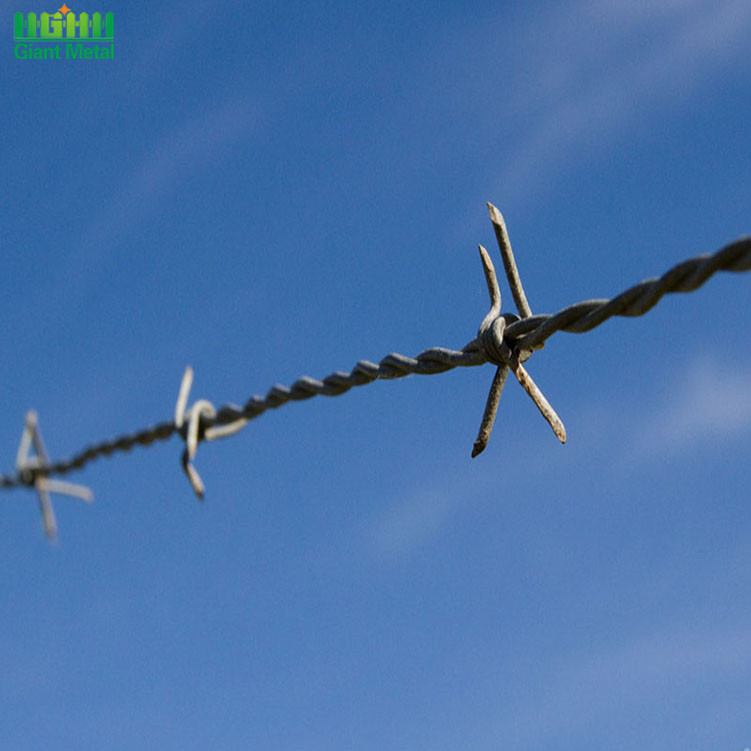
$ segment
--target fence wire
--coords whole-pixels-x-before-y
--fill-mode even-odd
[[[129,434],[90,445],[68,459],[50,462],[44,449],[36,416],[32,411],[27,416],[14,474],[0,475],[0,488],[29,487],[38,490],[46,534],[54,538],[56,528],[48,492],[62,493],[90,501],[91,495],[87,488],[48,478],[83,468],[97,458],[166,440],[177,432],[186,443],[181,460],[195,493],[201,498],[205,489],[192,463],[199,443],[233,434],[270,409],[319,395],[336,396],[374,381],[400,378],[410,374],[433,375],[461,367],[473,367],[492,362],[497,368],[472,456],[479,454],[487,446],[505,377],[512,372],[543,414],[560,441],[566,442],[563,424],[523,366],[534,350],[542,348],[546,340],[559,331],[584,334],[614,316],[634,317],[646,314],[665,294],[695,291],[718,271],[751,272],[751,236],[741,238],[712,254],[702,255],[681,262],[658,278],[647,279],[611,299],[596,299],[575,303],[552,315],[532,313],[524,293],[502,215],[492,204],[488,205],[506,274],[518,314],[501,313],[501,295],[493,264],[485,248],[478,246],[492,306],[480,325],[477,335],[459,351],[436,346],[411,357],[391,352],[377,363],[361,360],[348,372],[337,371],[320,380],[304,376],[289,386],[273,385],[264,396],[253,396],[243,405],[229,404],[216,408],[204,399],[187,408],[193,373],[187,367],[179,392],[174,418]]]

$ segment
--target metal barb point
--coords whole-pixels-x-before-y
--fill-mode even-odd
[[[530,317],[532,313],[525,294],[518,271],[504,219],[500,211],[492,203],[487,203],[490,215],[492,221],[509,285],[520,317],[525,318]]]
[[[175,424],[178,429],[182,428],[184,417],[186,407],[192,385],[194,374],[192,367],[187,365],[181,383],[175,408]]]
[[[203,501],[205,488],[200,476],[192,463],[197,451],[197,447],[200,440],[214,440],[232,435],[244,427],[249,420],[243,416],[226,424],[211,425],[200,432],[201,416],[213,421],[217,414],[216,409],[209,400],[198,400],[188,409],[187,405],[194,376],[192,366],[187,366],[182,379],[176,403],[174,421],[177,428],[185,440],[186,446],[182,456],[182,466],[197,497]],[[187,428],[182,429],[187,419]]]
[[[203,436],[199,435],[201,424],[201,417],[207,417],[213,419],[216,415],[216,410],[211,402],[206,399],[200,399],[187,409],[188,399],[193,381],[193,369],[188,364],[182,379],[175,406],[175,424],[180,431],[187,420],[188,424],[183,437],[185,441],[185,449],[182,455],[182,465],[189,482],[199,501],[202,501],[205,489],[201,476],[193,465],[199,441],[204,440],[211,440],[227,435],[240,429],[247,421],[239,421],[242,425],[236,423],[212,430],[207,428]]]
[[[542,415],[547,421],[554,433],[561,443],[565,443],[567,439],[565,427],[560,418],[545,397],[521,363],[517,353],[509,351],[510,365],[512,371],[520,384],[532,399]]]
[[[200,409],[195,409],[201,402],[186,410],[194,375],[192,367],[188,364],[183,375],[175,407],[175,424],[178,429],[182,429],[187,415],[188,425],[184,437],[186,446],[181,458],[182,466],[191,485],[199,500],[203,500],[205,488],[200,476],[192,463],[197,450],[198,440],[198,430],[200,422]]]
[[[488,443],[496,417],[501,394],[510,369],[526,392],[532,399],[562,444],[566,441],[565,427],[557,414],[521,363],[531,355],[531,352],[521,352],[511,348],[503,338],[507,320],[501,314],[501,295],[496,273],[491,259],[486,249],[480,244],[479,251],[491,302],[491,308],[481,323],[478,332],[478,340],[482,346],[492,352],[490,359],[498,365],[489,393],[477,438],[474,442],[471,457],[475,457],[484,451]],[[493,204],[487,203],[507,277],[517,309],[521,318],[531,317],[532,313],[522,286],[503,216]]]
[[[502,298],[498,282],[493,263],[487,250],[481,244],[478,247],[491,303],[491,307],[489,312],[481,325],[491,321],[500,314],[502,303]]]
[[[88,502],[93,501],[93,493],[88,487],[58,480],[51,480],[43,472],[50,464],[39,426],[37,413],[32,410],[27,413],[17,455],[16,466],[18,474],[26,485],[33,487],[38,492],[43,525],[46,536],[52,542],[57,539],[57,524],[51,500],[50,493],[66,495]],[[32,448],[37,454],[31,455]]]
[[[496,417],[502,391],[509,372],[509,365],[503,365],[498,367],[491,385],[478,435],[473,445],[471,456],[474,458],[485,450],[489,441]]]

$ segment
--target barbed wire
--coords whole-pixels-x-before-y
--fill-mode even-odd
[[[361,360],[348,372],[337,371],[320,380],[304,376],[289,386],[273,385],[264,396],[253,396],[243,405],[227,404],[217,409],[207,400],[198,400],[189,409],[187,405],[193,378],[192,368],[186,368],[178,395],[174,419],[86,447],[69,459],[52,462],[47,457],[35,412],[28,413],[17,458],[15,475],[0,475],[0,488],[29,487],[38,491],[46,535],[53,539],[57,531],[49,495],[52,491],[90,501],[92,496],[88,488],[48,478],[53,475],[63,475],[82,468],[97,458],[166,440],[177,432],[185,442],[182,465],[197,496],[203,498],[204,486],[192,463],[201,440],[213,440],[231,435],[268,410],[319,395],[336,396],[373,381],[401,378],[410,374],[433,375],[461,367],[472,367],[490,363],[497,366],[472,456],[482,453],[489,440],[507,373],[512,372],[541,412],[561,442],[567,440],[564,425],[522,364],[556,332],[585,333],[614,316],[635,317],[649,312],[666,293],[693,292],[718,271],[751,272],[751,237],[743,237],[711,255],[700,255],[677,264],[660,277],[647,279],[611,299],[596,299],[575,303],[552,315],[533,315],[524,293],[502,213],[491,204],[487,204],[506,273],[518,314],[501,313],[501,295],[494,267],[486,248],[478,246],[492,306],[480,325],[477,335],[459,351],[436,346],[411,357],[392,352],[377,363]],[[29,455],[33,447],[37,455]]]

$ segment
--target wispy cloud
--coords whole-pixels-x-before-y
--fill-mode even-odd
[[[636,404],[619,401],[609,405],[602,404],[588,405],[579,424],[579,434],[587,437],[579,452],[574,448],[559,457],[567,463],[591,462],[593,450],[607,452],[607,462],[602,463],[616,472],[631,471],[634,465],[688,452],[700,441],[730,439],[751,432],[751,366],[722,363],[717,359],[700,357],[660,377],[667,387],[661,400],[641,400]],[[478,464],[473,470],[471,484],[468,488],[466,473],[459,473],[461,480],[454,480],[449,472],[423,486],[415,487],[395,499],[371,519],[364,532],[364,544],[369,553],[380,560],[391,561],[403,560],[432,545],[498,483],[497,468],[484,470]],[[530,450],[522,455],[516,455],[513,464],[504,467],[504,483],[511,485],[533,474],[544,484],[547,469],[556,474],[559,466],[548,461],[543,467],[534,459],[536,451]],[[539,430],[539,441],[547,443],[549,437],[544,430]]]
[[[681,376],[670,391],[670,402],[653,411],[646,420],[633,424],[632,434],[640,436],[638,457],[663,455],[667,452],[677,452],[688,449],[700,440],[727,438],[751,431],[751,370],[702,358],[690,364],[681,372]]]
[[[190,174],[202,170],[234,143],[250,134],[255,121],[255,109],[244,99],[233,99],[217,107],[212,106],[173,129],[157,140],[125,179],[112,206],[89,230],[83,243],[84,247],[95,248],[118,237],[139,217],[152,209],[157,199]]]
[[[78,298],[84,288],[95,279],[109,253],[133,226],[158,209],[161,201],[191,175],[199,174],[224,156],[232,146],[253,135],[257,119],[257,109],[244,98],[235,98],[216,106],[210,106],[156,138],[139,156],[132,168],[122,176],[110,204],[96,214],[96,218],[76,240],[75,250],[70,253],[69,267],[86,271],[60,281],[57,303]]]
[[[596,736],[598,718],[608,718],[598,730],[612,732],[621,717],[634,716],[638,707],[669,695],[679,698],[687,693],[709,693],[717,682],[748,675],[751,670],[751,633],[748,628],[688,631],[681,623],[672,628],[650,635],[639,636],[629,643],[572,656],[556,664],[548,665],[544,673],[531,676],[535,683],[523,688],[525,699],[504,711],[501,723],[507,738],[510,729],[514,729],[517,742],[533,741],[539,744],[546,738],[570,737],[581,731]]]
[[[626,2],[619,0],[605,4],[582,3],[558,6],[546,17],[530,19],[530,26],[521,32],[515,46],[527,59],[521,80],[510,79],[510,104],[524,130],[502,168],[499,180],[505,191],[516,193],[533,189],[545,175],[578,157],[584,151],[595,151],[607,145],[617,133],[647,124],[652,119],[691,94],[734,60],[743,60],[751,23],[751,4],[742,0],[676,0],[666,3]]]
[[[463,495],[458,488],[435,487],[431,489],[419,489],[397,500],[373,520],[367,532],[369,546],[378,556],[390,559],[399,558],[414,552],[434,539],[450,524],[459,507],[459,502]]]
[[[470,475],[454,466],[446,468],[438,477],[434,474],[421,485],[413,487],[394,499],[367,522],[362,539],[366,554],[381,562],[393,563],[407,560],[412,556],[438,543],[451,527],[467,514],[475,513],[478,507],[492,497],[494,505],[498,503],[499,469],[497,462],[474,463]],[[501,487],[510,489],[539,471],[539,452],[529,445],[527,452],[514,455],[513,461],[504,460]],[[541,429],[538,440],[548,443],[549,436]],[[515,503],[512,495],[507,499]]]

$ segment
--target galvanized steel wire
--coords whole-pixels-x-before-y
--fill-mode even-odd
[[[499,211],[488,203],[506,273],[519,314],[500,313],[500,293],[492,262],[482,245],[480,251],[492,305],[476,336],[459,351],[435,346],[412,357],[392,352],[377,363],[361,359],[349,372],[337,371],[320,380],[305,376],[298,379],[291,386],[273,385],[264,396],[253,396],[242,405],[228,404],[216,409],[203,399],[186,411],[192,371],[186,371],[174,419],[86,447],[67,460],[58,461],[19,459],[16,474],[0,475],[0,488],[40,487],[39,481],[52,475],[64,475],[100,457],[165,440],[178,433],[188,442],[182,462],[197,494],[202,497],[203,487],[191,464],[198,442],[232,434],[265,412],[293,401],[305,400],[318,395],[337,396],[374,381],[400,378],[410,374],[433,375],[459,367],[473,367],[492,362],[498,369],[473,455],[480,452],[487,442],[505,377],[510,368],[536,403],[561,440],[565,440],[565,430],[555,426],[556,416],[521,364],[556,332],[585,333],[614,316],[634,317],[644,315],[666,294],[693,292],[719,271],[751,272],[751,237],[743,237],[712,254],[697,256],[677,264],[660,277],[644,280],[611,299],[597,299],[575,303],[554,314],[532,314],[523,291],[503,219]],[[25,435],[26,444],[32,439]]]

